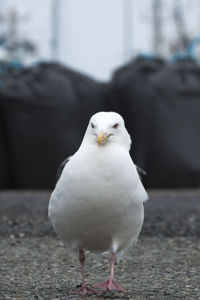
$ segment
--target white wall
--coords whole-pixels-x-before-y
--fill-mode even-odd
[[[59,58],[64,62],[76,69],[83,71],[100,79],[107,79],[109,76],[112,69],[123,62],[123,23],[122,4],[123,0],[66,0],[61,2],[61,19],[60,26],[61,30],[60,35],[62,37],[60,40],[60,49]]]
[[[60,3],[59,30],[58,38],[59,42],[57,59],[61,62],[85,73],[93,76],[101,80],[107,80],[114,69],[123,64],[132,56],[142,53],[152,53],[153,40],[152,25],[152,0],[56,0]],[[48,60],[52,58],[51,43],[52,45],[52,4],[54,0],[0,0],[0,13],[3,7],[7,10],[12,7],[16,7],[20,16],[25,18],[19,22],[19,32],[21,36],[30,38],[38,45],[38,54],[37,59]],[[162,54],[168,58],[170,42],[176,39],[177,34],[173,18],[173,0],[162,1],[164,6],[162,14],[163,20],[163,29]],[[192,38],[200,35],[200,9],[200,0],[181,0],[182,8],[186,22],[188,32]],[[131,11],[126,14],[124,10],[125,5],[132,7]],[[130,24],[128,31],[124,28]]]

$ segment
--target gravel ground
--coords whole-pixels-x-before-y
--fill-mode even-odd
[[[116,268],[116,280],[128,291],[127,296],[119,292],[111,293],[107,292],[98,296],[70,296],[69,291],[76,290],[76,286],[80,284],[80,268],[77,258],[69,256],[66,251],[64,242],[58,239],[52,229],[47,217],[47,209],[49,196],[49,192],[0,192],[0,300],[9,299],[45,299],[51,300],[60,299],[133,299],[137,300],[158,299],[200,299],[200,201],[200,190],[193,191],[150,191],[150,200],[145,205],[145,222],[137,245],[129,250]],[[87,281],[91,284],[103,281],[109,274],[109,268],[108,257],[99,254],[87,253],[86,270]]]
[[[200,242],[193,238],[192,239],[180,237],[176,238],[152,238],[142,237],[136,247],[130,249],[116,267],[116,280],[128,291],[127,295],[117,292],[108,292],[99,296],[86,296],[80,297],[69,295],[69,291],[76,291],[76,286],[80,284],[80,273],[78,261],[75,257],[67,256],[64,243],[53,237],[45,237],[43,238],[34,238],[14,239],[4,238],[1,240],[0,249],[1,269],[0,276],[1,287],[0,292],[0,299],[46,299],[50,300],[61,299],[79,299],[83,298],[98,299],[179,299],[200,299]],[[87,253],[86,270],[87,281],[91,284],[103,281],[109,274],[108,257],[98,254]]]

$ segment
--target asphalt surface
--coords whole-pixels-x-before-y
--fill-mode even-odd
[[[78,296],[70,295],[68,291],[74,291],[80,283],[80,270],[77,257],[71,256],[66,252],[65,243],[56,236],[48,220],[47,211],[49,196],[49,192],[18,192],[0,192],[0,300],[7,299],[48,299],[52,300],[59,299],[79,299],[83,298],[98,299],[200,299],[200,190],[183,190],[181,191],[150,191],[150,200],[145,205],[145,222],[137,245],[130,248],[116,268],[116,279],[127,291],[126,295],[119,292],[109,292],[96,296]],[[89,284],[97,283],[106,279],[109,273],[108,256],[91,253],[87,253],[86,270],[86,277]]]

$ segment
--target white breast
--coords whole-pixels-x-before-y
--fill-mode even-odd
[[[49,207],[49,215],[56,232],[71,245],[92,250],[104,251],[114,247],[120,251],[129,246],[138,237],[143,221],[143,201],[148,197],[141,183],[134,165],[131,160],[129,154],[120,147],[114,151],[111,149],[95,148],[90,146],[82,148],[76,153],[65,167],[61,177],[56,187],[51,196]]]

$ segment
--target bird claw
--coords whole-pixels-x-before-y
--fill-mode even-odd
[[[79,295],[94,294],[100,294],[100,291],[96,290],[93,289],[86,286],[85,287],[81,287],[81,289],[77,291],[70,292],[70,294],[78,295],[79,293]]]
[[[96,288],[100,289],[104,291],[111,291],[116,290],[120,291],[124,293],[126,293],[128,292],[113,280],[111,282],[107,281],[99,284],[93,285],[92,288]]]

